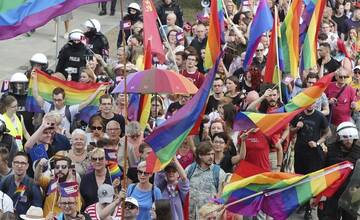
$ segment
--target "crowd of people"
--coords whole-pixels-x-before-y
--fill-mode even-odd
[[[284,79],[280,85],[264,83],[263,78],[269,50],[270,35],[265,33],[261,38],[250,66],[247,70],[243,65],[252,20],[256,12],[258,1],[243,1],[239,4],[231,0],[224,0],[226,30],[224,34],[226,43],[225,53],[218,68],[198,134],[189,135],[177,150],[172,162],[162,171],[151,174],[147,169],[146,159],[152,148],[143,140],[155,129],[171,117],[192,98],[189,94],[158,94],[151,99],[150,117],[145,128],[137,121],[126,118],[128,94],[111,94],[112,89],[128,74],[143,69],[144,47],[142,8],[135,2],[128,5],[126,14],[120,24],[120,30],[117,42],[109,42],[101,30],[101,23],[96,19],[90,18],[84,22],[83,26],[68,33],[68,41],[59,52],[57,64],[54,71],[49,69],[47,57],[39,52],[31,57],[29,70],[24,73],[16,73],[11,76],[9,90],[2,95],[0,102],[1,117],[0,124],[0,171],[1,219],[18,218],[27,220],[44,219],[84,220],[115,219],[159,220],[208,219],[265,219],[270,217],[261,212],[256,216],[244,216],[221,209],[210,201],[221,196],[223,188],[229,181],[234,170],[243,159],[265,171],[279,171],[306,174],[345,160],[355,163],[360,157],[359,131],[360,127],[360,107],[358,101],[360,97],[360,3],[348,0],[335,0],[327,1],[322,18],[317,42],[318,48],[317,66],[303,70],[295,80],[283,73]],[[209,70],[204,67],[205,51],[209,26],[209,18],[206,13],[199,12],[193,22],[184,21],[183,13],[178,1],[164,0],[158,2],[159,30],[166,56],[165,63],[158,63],[157,58],[152,61],[157,68],[172,70],[188,78],[197,88],[201,87]],[[239,111],[257,112],[270,114],[306,88],[313,86],[321,77],[334,72],[335,76],[329,86],[317,101],[300,113],[287,125],[270,137],[256,129],[237,131],[233,130],[235,116]],[[49,98],[39,92],[37,69],[60,80],[87,84],[103,82],[95,92],[78,104],[65,105],[68,95],[62,87],[55,88]],[[347,182],[333,197],[315,205],[309,202],[301,206],[297,211],[307,219],[312,219],[316,208],[318,219],[357,219],[354,215],[339,207],[337,202]],[[79,120],[78,113],[93,101],[98,94],[106,92],[99,99],[98,112],[87,121]],[[273,13],[276,4],[280,20],[284,21],[290,2],[282,0],[278,1],[267,1]],[[115,152],[115,158],[122,174],[121,179],[113,179],[109,167],[109,152]],[[30,79],[32,83],[31,94],[43,113],[28,112],[26,108]],[[117,45],[117,57],[110,57],[108,48]],[[116,1],[111,1],[110,15],[114,15]],[[102,3],[101,16],[106,14],[106,3]],[[75,193],[69,192],[70,183],[75,183]]]

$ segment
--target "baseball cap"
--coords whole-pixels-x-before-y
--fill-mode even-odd
[[[126,197],[125,202],[126,204],[127,202],[132,204],[138,207],[139,207],[138,201],[136,199],[132,197]]]
[[[358,69],[360,70],[360,65],[358,65],[354,67],[353,70],[354,72],[357,68]]]
[[[113,186],[112,186],[108,184],[103,184],[99,186],[97,194],[98,194],[99,202],[101,204],[105,203],[109,203],[113,202],[113,197],[115,194]]]

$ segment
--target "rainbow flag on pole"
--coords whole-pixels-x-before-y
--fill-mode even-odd
[[[322,16],[326,2],[326,0],[319,0],[316,4],[316,6],[311,18],[309,26],[305,36],[302,52],[302,59],[303,67],[304,69],[308,69],[313,67],[317,65],[317,39],[320,28],[320,25]]]
[[[225,204],[225,208],[232,212],[250,216],[254,216],[261,210],[275,219],[280,220],[286,219],[297,208],[314,197],[321,197],[319,196],[331,197],[343,183],[351,172],[353,168],[353,164],[347,161],[304,175],[299,175],[277,172],[267,172],[248,177],[237,181],[232,181],[224,187],[222,196],[218,201]]]
[[[284,70],[284,64],[281,45],[279,44],[281,41],[281,34],[279,26],[280,23],[276,6],[275,7],[274,18],[274,22],[271,34],[270,44],[269,47],[269,51],[267,57],[265,69],[264,80],[265,82],[270,83],[279,84],[281,81],[281,74],[280,70]]]
[[[17,187],[15,191],[15,193],[20,193],[18,194],[23,195],[25,192],[27,187],[23,184],[21,184],[18,186]]]
[[[171,161],[177,150],[188,135],[194,126],[201,114],[207,101],[217,70],[222,55],[221,53],[218,57],[214,66],[207,75],[202,85],[196,95],[181,108],[169,119],[154,130],[145,140],[151,147],[153,151],[150,154],[147,159],[147,172],[156,172],[162,169]]]
[[[205,56],[204,67],[208,69],[212,68],[215,63],[217,58],[220,53],[221,49],[221,42],[224,42],[224,34],[225,30],[224,25],[224,14],[222,0],[215,0],[217,1],[212,1],[212,3],[210,7],[210,21],[208,37],[206,46],[205,51]]]
[[[64,81],[54,77],[52,77],[45,73],[39,70],[36,70],[37,74],[38,86],[38,91],[40,96],[45,100],[52,103],[52,91],[57,87],[62,87],[65,91],[65,104],[70,105],[79,104],[85,100],[91,95],[96,92],[101,83],[93,83],[87,84],[71,81]],[[80,111],[80,118],[87,122],[93,114],[94,115],[98,110],[99,100],[100,96],[104,94],[103,90],[97,96],[90,104]],[[28,96],[26,102],[26,110],[30,112],[42,112],[41,108],[37,103],[35,99],[32,95],[32,89],[33,83],[32,78],[29,83],[29,87]]]
[[[327,75],[323,77],[318,81],[311,87],[307,88],[302,92],[295,96],[289,103],[275,111],[278,113],[267,114],[250,112],[240,112],[235,116],[234,125],[234,130],[245,130],[258,127],[266,136],[270,136],[275,133],[282,128],[294,118],[298,114],[303,111],[306,107],[314,103],[323,93],[330,83],[334,75],[334,73]]]
[[[122,174],[122,173],[117,163],[118,162],[109,161],[108,164],[108,168],[111,180],[114,181],[115,179],[119,179],[120,181]]]
[[[249,37],[248,44],[246,51],[245,60],[244,58],[243,65],[243,66],[246,71],[248,67],[252,62],[253,56],[255,52],[260,41],[262,35],[273,27],[273,18],[271,12],[271,11],[268,5],[267,0],[260,0],[256,13],[251,24]]]
[[[25,33],[40,26],[44,25],[52,19],[56,17],[67,13],[83,5],[92,3],[108,1],[108,0],[39,0],[4,0],[0,2],[0,40],[12,38],[20,34]]]
[[[281,26],[281,44],[283,52],[284,60],[284,68],[285,66],[284,72],[289,73],[295,79],[298,75],[299,56],[300,50],[299,51],[300,26],[300,16],[301,12],[302,0],[293,0],[282,25]]]

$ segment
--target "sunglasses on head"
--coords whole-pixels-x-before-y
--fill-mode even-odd
[[[99,131],[103,130],[103,127],[99,126],[91,126],[90,129],[93,130],[99,130]]]

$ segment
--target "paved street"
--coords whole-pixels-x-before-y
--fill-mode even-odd
[[[1,53],[0,58],[0,64],[1,68],[0,73],[0,80],[8,79],[14,72],[24,72],[29,65],[29,60],[32,55],[37,52],[43,53],[49,58],[50,66],[54,65],[55,59],[56,43],[52,42],[52,40],[55,35],[55,21],[50,21],[45,25],[37,29],[35,33],[30,38],[22,35],[12,39],[0,41],[0,49]],[[73,11],[73,19],[70,24],[70,30],[78,28],[81,29],[81,25],[86,19],[93,18],[97,19],[100,21],[102,28],[102,32],[108,35],[110,43],[112,46],[112,51],[116,47],[117,29],[120,19],[120,11],[119,13],[120,5],[118,1],[116,15],[114,16],[97,16],[100,9],[97,4],[92,4],[83,6]],[[64,25],[62,21],[59,26],[60,27],[59,38],[59,51],[64,44],[67,41],[63,38],[64,32]],[[125,3],[126,8],[130,1],[126,0]],[[110,5],[108,2],[108,14],[110,10]]]

